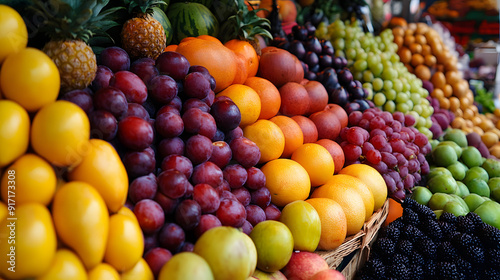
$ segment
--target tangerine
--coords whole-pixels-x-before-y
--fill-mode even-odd
[[[299,148],[303,143],[303,134],[301,129],[299,125],[291,118],[283,115],[279,115],[274,117],[269,120],[276,124],[282,131],[285,138],[285,146],[282,154],[281,155],[282,158],[289,158],[295,150]]]
[[[327,149],[322,146],[318,144],[312,143],[304,144],[294,151],[290,158],[295,161],[296,161],[304,167],[308,173],[311,181],[311,186],[314,187],[321,185],[325,183],[333,176],[335,168],[333,159],[331,155]]]
[[[275,116],[279,111],[281,103],[281,97],[279,92],[275,85],[268,80],[260,77],[250,77],[245,81],[244,85],[248,86],[255,90],[259,96],[261,101],[261,111],[258,119],[269,119]]]
[[[374,201],[374,211],[380,209],[384,204],[387,198],[387,186],[384,179],[378,171],[374,168],[368,165],[364,164],[352,164],[340,170],[339,174],[345,174],[356,177],[365,183],[370,189],[373,195]]]
[[[269,161],[280,157],[285,147],[285,137],[282,131],[278,125],[269,120],[259,120],[254,123],[243,128],[243,135],[247,138],[256,143],[260,150],[261,154],[260,158],[259,163],[264,163]]]
[[[321,231],[320,240],[318,245],[318,249],[325,250],[333,250],[340,246],[345,240],[347,233],[347,218],[341,206],[332,199],[326,198],[311,198],[306,200],[306,202],[312,205],[318,214],[321,224]]]
[[[247,41],[237,39],[233,39],[223,44],[230,49],[235,53],[243,55],[246,64],[247,74],[247,78],[253,77],[257,74],[259,63],[259,58],[257,53],[251,44]]]
[[[261,108],[261,101],[259,96],[255,90],[248,86],[244,85],[237,84],[233,84],[221,92],[216,95],[216,97],[221,96],[225,96],[230,97],[233,102],[237,105],[241,113],[241,117],[240,126],[243,127],[250,124],[256,122],[260,114]]]

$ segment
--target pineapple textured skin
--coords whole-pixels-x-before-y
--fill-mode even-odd
[[[59,70],[61,78],[61,89],[64,91],[68,91],[76,89],[84,89],[92,82],[96,75],[97,67],[96,57],[90,46],[79,40],[68,40],[66,41],[50,41],[44,46],[43,50],[54,62],[57,66]]]
[[[122,46],[129,54],[133,58],[138,58],[147,57],[155,59],[162,53],[166,46],[166,36],[161,23],[148,14],[128,20],[123,26],[122,32],[121,34]]]

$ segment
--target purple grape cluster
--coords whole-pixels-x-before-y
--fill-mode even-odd
[[[161,267],[173,254],[183,251],[191,251],[197,238],[210,228],[223,225],[241,228],[247,235],[257,223],[268,219],[279,220],[281,212],[271,201],[270,191],[265,187],[266,178],[263,172],[255,166],[260,158],[260,150],[255,143],[244,137],[240,126],[241,114],[235,103],[228,97],[214,97],[215,80],[206,68],[198,65],[191,65],[183,55],[175,52],[164,52],[155,60],[148,58],[139,59],[131,63],[127,53],[118,47],[104,49],[100,56],[100,63],[96,77],[90,88],[66,93],[63,98],[77,104],[87,112],[91,123],[92,137],[110,141],[119,153],[130,178],[129,194],[126,204],[135,214],[145,237],[144,257],[156,275]]]
[[[371,101],[366,100],[369,94],[367,90],[363,88],[361,82],[353,79],[353,75],[347,67],[347,61],[345,57],[334,57],[334,48],[329,40],[318,39],[314,34],[316,28],[310,24],[306,26],[297,25],[292,28],[292,32],[285,38],[279,38],[275,39],[274,44],[278,47],[285,49],[296,56],[300,60],[304,70],[304,78],[310,80],[315,80],[321,82],[327,91],[329,96],[329,103],[337,104],[345,108],[347,113],[354,111],[362,111],[375,106]]]
[[[401,202],[405,197],[406,192],[410,192],[412,188],[420,182],[423,176],[429,172],[429,165],[425,156],[431,152],[431,146],[426,136],[413,127],[416,119],[411,115],[405,115],[400,112],[391,113],[386,111],[382,111],[378,108],[370,108],[363,112],[355,111],[349,114],[349,125],[341,130],[340,135],[341,141],[340,145],[345,153],[346,165],[357,163],[363,163],[371,166],[381,173],[387,185],[389,196]]]

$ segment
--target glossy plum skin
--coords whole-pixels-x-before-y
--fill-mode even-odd
[[[115,87],[119,89],[124,93],[126,97],[128,102],[130,102],[142,104],[146,101],[148,94],[147,88],[143,81],[140,77],[133,73],[129,71],[118,71],[114,75],[110,80],[109,85]]]
[[[128,54],[125,50],[117,46],[113,46],[103,49],[99,57],[99,64],[104,65],[110,68],[114,72],[125,70],[129,70],[130,66],[130,58]]]
[[[154,135],[153,129],[151,125],[146,121],[140,118],[131,116],[133,117],[127,117],[120,121],[118,125],[118,137],[121,143],[126,147],[133,150],[142,150],[148,147],[153,143]]]

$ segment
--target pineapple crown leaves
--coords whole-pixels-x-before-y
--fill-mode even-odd
[[[144,14],[152,11],[150,9],[154,6],[161,6],[161,5],[165,6],[168,4],[163,0],[124,0],[124,4],[128,6],[128,12],[131,14],[135,12],[139,12]]]
[[[95,35],[102,36],[107,36],[106,31],[110,28],[119,25],[113,19],[113,14],[118,10],[123,8],[117,7],[104,10],[104,8],[109,2],[109,0],[95,0],[91,1],[79,0],[49,0],[45,1],[34,1],[34,5],[31,8],[45,19],[39,29],[46,33],[54,40],[60,40],[77,39],[88,42],[91,37]]]
[[[227,18],[227,20],[223,23],[220,34],[222,35],[221,41],[224,42],[237,38],[244,40],[254,40],[257,34],[272,40],[274,38],[269,31],[270,27],[270,22],[268,19],[259,17],[256,13],[263,9],[255,9],[249,10],[244,0],[237,0],[238,4],[238,9],[237,13]]]

